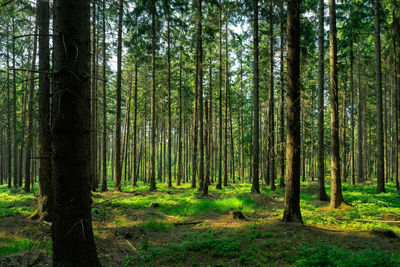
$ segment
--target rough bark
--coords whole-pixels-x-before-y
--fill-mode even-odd
[[[39,186],[38,209],[40,218],[46,220],[51,220],[51,216],[53,203],[50,157],[51,140],[50,133],[50,87],[49,72],[50,68],[49,61],[49,1],[43,0],[38,0],[37,16],[39,31],[39,154],[40,158],[39,173]]]
[[[340,159],[339,126],[338,101],[338,92],[339,88],[338,86],[337,45],[336,13],[336,0],[329,0],[330,29],[329,37],[330,43],[330,96],[331,118],[331,145],[332,149],[331,158],[331,200],[330,204],[332,208],[338,208],[343,201],[340,172]]]
[[[375,29],[375,50],[376,72],[376,97],[377,105],[376,103],[377,121],[377,171],[377,194],[381,193],[386,192],[385,188],[384,165],[384,144],[383,123],[382,100],[382,78],[381,55],[381,51],[380,28],[380,5],[379,0],[374,0],[374,7]]]
[[[54,30],[55,34],[54,41],[54,72],[58,74],[54,78],[54,95],[53,108],[58,111],[52,122],[53,158],[52,156],[54,200],[55,199],[54,217],[52,225],[53,266],[100,266],[95,246],[92,228],[90,186],[90,79],[87,74],[90,73],[90,55],[89,40],[90,32],[89,13],[90,5],[88,0],[83,1],[65,0],[54,0]]]
[[[284,211],[283,222],[302,222],[302,218],[300,208],[300,162],[301,144],[300,129],[299,125],[301,109],[300,104],[300,6],[301,0],[288,0],[287,23],[287,108],[287,127],[286,174],[287,180],[285,190]]]

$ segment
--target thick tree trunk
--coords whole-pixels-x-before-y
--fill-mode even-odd
[[[338,80],[337,57],[337,51],[336,8],[336,0],[329,0],[330,29],[329,37],[330,43],[330,93],[331,115],[331,145],[332,149],[331,158],[331,202],[330,204],[332,208],[338,208],[343,201],[340,172],[340,158],[339,127],[338,102]]]
[[[90,26],[89,20],[90,8],[89,1],[77,1],[55,0],[54,5],[55,18],[54,25],[55,36],[54,41],[54,70],[56,74],[55,79],[53,109],[59,111],[52,121],[53,153],[53,186],[55,197],[54,219],[52,225],[53,266],[100,266],[95,246],[92,228],[90,187],[90,79],[86,76],[90,71],[90,50],[89,46]]]
[[[301,142],[299,122],[301,109],[300,104],[300,6],[301,0],[288,0],[287,23],[287,108],[287,128],[286,173],[287,181],[285,189],[284,211],[283,222],[302,222],[302,218],[300,208],[300,164]]]
[[[376,97],[377,103],[376,107],[377,117],[377,144],[378,148],[377,159],[377,193],[386,192],[385,188],[384,171],[384,146],[383,123],[382,100],[382,82],[381,59],[381,52],[380,29],[380,5],[379,0],[374,0],[374,6],[375,28],[375,49],[376,71]]]
[[[324,42],[324,0],[319,0],[319,39],[318,43],[319,49],[319,55],[318,78],[318,166],[318,170],[317,174],[318,178],[318,194],[317,198],[322,201],[329,201],[325,188],[325,182],[324,147],[324,83],[324,59],[325,55]]]
[[[253,77],[254,81],[253,88],[253,133],[252,137],[253,145],[253,150],[251,155],[253,155],[252,170],[252,184],[251,193],[260,193],[259,182],[259,30],[258,19],[259,13],[258,0],[253,0],[254,16],[254,20],[253,31],[254,29],[253,37],[254,55]]]
[[[9,25],[7,25],[7,36],[6,55],[7,75],[6,73],[7,95],[7,170],[8,184],[8,188],[11,188],[12,184],[12,166],[11,168],[12,162],[12,150],[11,123],[11,106],[10,85],[10,66],[9,59],[10,61],[9,49],[10,51],[9,42]]]

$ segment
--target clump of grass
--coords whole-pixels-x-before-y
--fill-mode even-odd
[[[321,243],[314,247],[300,247],[300,257],[295,264],[298,266],[323,266],[332,267],[336,266],[351,267],[369,267],[378,266],[382,267],[399,266],[400,262],[400,255],[395,255],[379,250],[365,250],[358,253],[342,248],[335,247],[325,243]]]
[[[164,232],[168,231],[172,229],[173,225],[168,223],[164,223],[160,221],[157,221],[151,220],[146,222],[140,227],[144,230],[149,230],[159,232]]]

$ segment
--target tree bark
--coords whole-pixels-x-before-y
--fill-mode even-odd
[[[45,220],[50,221],[52,216],[53,200],[50,158],[51,153],[50,116],[50,86],[49,73],[50,69],[49,60],[50,53],[49,52],[49,1],[43,0],[38,0],[37,16],[39,31],[39,154],[40,158],[39,173],[39,186],[38,209],[40,217]]]
[[[102,37],[103,49],[102,54],[103,58],[102,73],[103,79],[102,83],[103,101],[103,145],[103,163],[102,184],[101,191],[103,192],[107,191],[107,101],[106,103],[107,97],[106,91],[107,81],[107,75],[106,70],[107,66],[106,49],[107,44],[106,41],[106,25],[105,21],[106,13],[106,6],[105,4],[106,0],[103,0],[102,3]]]
[[[33,143],[33,113],[34,93],[35,85],[34,74],[33,70],[30,74],[29,90],[28,111],[28,127],[27,146],[26,153],[25,176],[25,186],[24,188],[25,192],[30,192],[31,170],[31,159]],[[33,42],[33,51],[31,67],[34,71],[36,68],[37,43],[38,36],[37,38],[38,28],[38,22],[36,19],[35,28]]]
[[[287,179],[285,191],[284,209],[283,222],[302,222],[302,218],[300,208],[300,164],[301,144],[300,129],[299,125],[301,108],[300,105],[300,8],[301,0],[289,0],[287,14],[287,127],[286,174]]]
[[[219,142],[218,146],[219,146],[218,171],[218,182],[216,186],[216,189],[222,189],[222,152],[223,154],[222,147],[222,136],[223,126],[222,128],[223,122],[222,124],[223,118],[222,107],[223,103],[222,96],[222,3],[220,0],[219,5],[219,138]]]
[[[339,127],[338,102],[338,80],[337,57],[337,51],[336,8],[336,0],[329,0],[330,29],[329,37],[330,43],[330,93],[331,115],[331,145],[332,149],[331,158],[331,200],[330,204],[332,208],[338,208],[343,201],[340,172],[340,158]]]
[[[54,219],[52,225],[53,266],[100,266],[95,245],[92,228],[90,186],[90,79],[87,75],[90,71],[90,49],[89,45],[90,29],[89,15],[90,11],[90,4],[88,0],[78,1],[55,0],[54,5],[54,57],[54,72],[58,74],[54,78],[54,95],[53,108],[58,111],[56,115],[52,120],[53,155],[52,159],[53,173],[53,186],[55,197]]]
[[[325,55],[324,43],[324,0],[319,0],[319,46],[319,55],[318,78],[318,168],[318,173],[317,171],[318,179],[318,194],[317,198],[322,201],[329,201],[325,188],[325,184],[324,145],[324,71],[325,67],[324,60]]]
[[[376,107],[377,117],[377,146],[378,150],[377,159],[377,194],[386,192],[385,188],[384,171],[384,147],[383,124],[382,101],[382,81],[381,58],[381,52],[380,29],[380,4],[378,0],[374,0],[374,7],[375,29],[375,50],[376,72],[376,97],[377,103]]]
[[[155,112],[156,98],[156,78],[155,74],[156,62],[155,63],[156,50],[156,0],[151,0],[151,13],[152,23],[151,27],[152,37],[152,83],[151,106],[151,130],[150,153],[150,191],[156,191],[155,168],[155,158],[156,154],[155,150],[156,126],[156,116]]]
[[[123,0],[119,0],[119,7],[118,34],[117,57],[117,72],[116,101],[116,127],[115,148],[116,152],[115,153],[115,188],[117,191],[121,191],[122,164],[121,157],[121,99],[122,67],[122,40],[123,6]]]

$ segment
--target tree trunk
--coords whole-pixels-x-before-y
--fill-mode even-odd
[[[300,208],[300,164],[301,142],[299,122],[301,109],[300,104],[300,6],[301,0],[288,0],[287,21],[287,106],[287,127],[286,174],[287,180],[285,191],[284,211],[283,222],[302,222],[302,218]]]
[[[325,188],[325,181],[324,148],[324,68],[324,56],[325,52],[324,45],[324,0],[319,0],[319,46],[319,55],[318,78],[318,168],[318,173],[317,171],[318,179],[318,194],[317,198],[322,201],[329,201]]]
[[[25,192],[30,192],[31,170],[31,159],[33,143],[33,114],[34,92],[35,87],[34,74],[33,70],[30,74],[29,90],[28,111],[28,130],[26,155],[25,174],[25,189],[24,187]],[[34,34],[33,45],[33,53],[31,66],[32,70],[36,69],[37,42],[38,25],[38,21],[36,21]]]
[[[133,149],[132,153],[133,153],[132,157],[133,171],[133,187],[137,187],[138,174],[137,157],[137,151],[136,153],[137,147],[137,112],[138,92],[138,63],[136,58],[135,65],[135,75],[134,96],[134,110],[133,139]]]
[[[383,130],[382,95],[382,83],[381,60],[381,52],[380,29],[380,4],[378,0],[374,0],[374,6],[375,28],[375,49],[376,71],[376,97],[377,103],[376,107],[377,117],[377,144],[378,148],[377,161],[377,194],[381,193],[386,192],[385,188],[384,171],[384,141]]]
[[[274,150],[275,138],[274,108],[275,101],[274,96],[274,48],[273,25],[273,4],[270,0],[269,14],[270,20],[269,19],[270,41],[270,76],[269,99],[269,116],[268,139],[267,152],[268,157],[267,157],[270,182],[271,186],[271,190],[276,190],[275,183],[275,154]]]
[[[254,16],[254,31],[253,35],[254,57],[253,76],[254,81],[253,94],[253,136],[252,134],[253,142],[253,150],[251,154],[253,155],[252,170],[252,184],[251,193],[260,193],[259,182],[259,38],[258,15],[259,10],[258,4],[258,0],[253,0]]]
[[[39,154],[40,158],[39,173],[39,186],[38,209],[40,216],[40,218],[48,221],[51,220],[52,214],[53,199],[51,174],[50,155],[51,154],[50,147],[51,140],[50,129],[50,89],[49,72],[50,68],[49,63],[49,2],[45,0],[38,0],[37,16],[39,31],[39,114]]]
[[[9,25],[7,25],[7,37],[6,54],[6,58],[7,72],[6,76],[7,92],[7,153],[7,168],[8,184],[8,188],[11,188],[12,184],[12,166],[11,168],[12,162],[12,141],[11,132],[11,106],[10,85],[10,66],[9,61],[10,57],[9,52],[10,49],[9,44]],[[40,194],[39,197],[40,199]]]
[[[151,13],[152,23],[151,27],[152,37],[152,84],[151,107],[151,130],[150,153],[150,191],[156,191],[155,168],[155,159],[156,153],[155,155],[156,121],[155,107],[156,103],[156,75],[155,77],[156,60],[155,55],[156,57],[156,0],[151,0]]]
[[[228,110],[229,102],[228,104],[229,84],[229,78],[228,59],[229,61],[228,54],[228,16],[229,15],[225,14],[225,104],[224,125],[224,184],[225,188],[227,186],[228,174],[228,152],[227,154],[228,148],[227,142],[228,136]]]
[[[89,22],[90,6],[89,1],[77,1],[55,0],[54,5],[54,52],[55,60],[54,70],[56,74],[55,79],[53,108],[59,112],[53,119],[52,127],[53,149],[53,186],[55,197],[54,219],[52,225],[53,266],[100,266],[95,245],[92,228],[90,188],[90,80],[87,75],[90,71],[90,50],[89,46],[90,28]]]
[[[343,201],[340,172],[340,158],[339,127],[338,102],[338,80],[337,57],[337,51],[336,8],[336,0],[329,0],[330,29],[329,37],[330,43],[330,93],[331,115],[331,145],[332,149],[331,158],[331,202],[330,204],[332,208],[338,208]]]
[[[107,80],[106,82],[107,77],[106,68],[107,68],[106,47],[107,46],[106,39],[106,25],[105,21],[106,13],[106,6],[105,4],[106,0],[103,0],[102,5],[102,31],[102,37],[103,49],[102,53],[103,59],[102,73],[103,79],[102,83],[103,101],[103,158],[103,165],[102,184],[101,191],[103,192],[107,191],[107,102],[106,104],[107,97],[106,92]]]
[[[350,154],[351,160],[351,185],[355,185],[355,164],[354,155],[355,157],[354,148],[354,97],[354,65],[353,44],[353,40],[350,40],[350,92],[351,90],[350,99],[351,104],[350,109],[350,114],[351,134],[351,150]]]
[[[118,36],[117,59],[117,72],[116,101],[116,129],[115,148],[116,152],[115,159],[115,188],[117,191],[121,191],[122,164],[121,157],[121,99],[122,67],[122,34],[123,12],[123,0],[119,0],[119,5]]]
[[[347,175],[346,166],[347,162],[346,157],[347,152],[346,151],[346,137],[347,117],[347,112],[346,108],[347,94],[347,81],[344,82],[343,95],[343,100],[342,123],[342,149],[342,154],[343,156],[342,161],[341,176],[344,182],[347,182]]]
[[[284,67],[284,31],[285,33],[284,26],[284,19],[281,19],[281,28],[280,59],[280,83],[281,88],[280,103],[280,179],[279,188],[285,188],[285,133],[284,129],[285,125],[285,115],[284,111],[285,105],[285,96]],[[284,10],[283,3],[281,6],[282,16],[283,18]]]
[[[183,52],[181,49],[180,53],[179,72],[179,115],[178,136],[178,165],[177,182],[177,186],[180,186],[183,177],[183,173],[182,150],[182,62],[182,56]]]
[[[167,163],[168,169],[168,187],[172,189],[172,183],[171,162],[171,153],[172,135],[171,106],[171,66],[170,45],[170,16],[169,1],[167,0],[167,32],[168,38],[167,36],[168,42],[167,50],[168,66],[168,160],[168,165]]]
[[[220,0],[219,9],[219,141],[219,145],[218,143],[219,149],[219,155],[218,168],[219,166],[218,173],[218,182],[216,186],[216,189],[222,189],[222,152],[223,154],[222,147],[222,133],[223,129],[222,124],[223,126],[222,120],[223,122],[222,107],[223,103],[222,96],[222,4]]]

